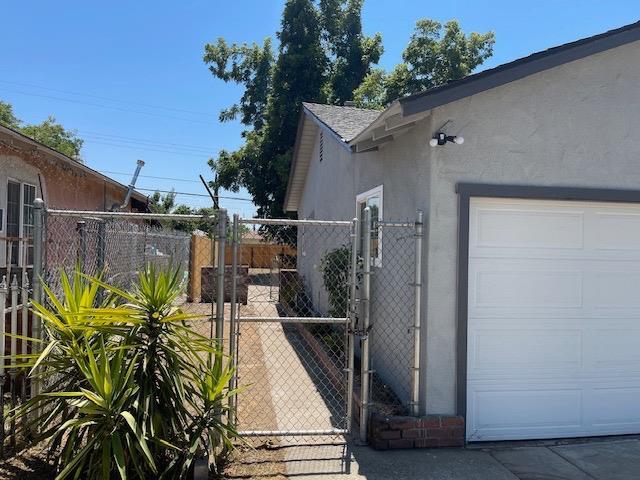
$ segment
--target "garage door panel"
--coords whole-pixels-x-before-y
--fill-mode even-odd
[[[639,431],[640,421],[640,385],[636,386],[619,386],[594,388],[591,397],[587,413],[589,417],[593,418],[592,425],[600,427],[613,425],[631,428],[633,432]]]
[[[583,249],[583,216],[581,212],[555,212],[551,215],[543,210],[527,209],[504,205],[502,209],[478,209],[474,212],[477,224],[472,226],[476,233],[473,244],[477,247],[536,248],[546,248]]]
[[[585,289],[591,304],[596,308],[617,309],[633,308],[640,311],[640,271],[630,271],[629,266],[620,265],[618,270],[612,270],[591,272],[586,281]]]
[[[640,328],[633,329],[630,328],[626,329],[599,329],[594,332],[593,345],[593,352],[589,352],[588,358],[593,358],[593,363],[595,367],[610,367],[626,369],[633,371],[640,371]],[[638,402],[640,405],[640,397],[638,397]]]
[[[470,212],[467,356],[467,432],[469,440],[486,440],[544,438],[631,433],[640,433],[640,206],[582,202],[559,202],[494,199],[472,199]]]
[[[582,272],[534,271],[477,271],[475,277],[474,306],[480,307],[507,308],[527,308],[546,307],[577,308],[582,306]]]
[[[594,212],[587,237],[588,245],[593,249],[608,251],[614,250],[634,251],[640,253],[640,212],[633,213]]]
[[[509,365],[509,369],[519,366],[524,369],[541,368],[578,367],[582,365],[582,332],[578,330],[524,330],[485,329],[473,331],[473,335],[469,339],[470,357],[469,368],[480,373],[504,369],[505,364]]]
[[[467,425],[467,435],[469,440],[487,440],[492,439],[497,435],[502,436],[507,434],[514,438],[530,435],[532,430],[546,430],[550,428],[556,431],[570,429],[577,432],[581,424],[582,410],[582,391],[578,389],[568,389],[476,390],[471,400],[470,408],[475,414],[471,417],[475,420]]]

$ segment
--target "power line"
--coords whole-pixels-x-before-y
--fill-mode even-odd
[[[202,183],[198,180],[187,179],[181,178],[166,177],[146,175],[139,174],[138,176],[142,178],[146,178],[177,181],[195,183]],[[118,175],[131,176],[131,173],[122,172],[108,171],[104,170],[101,172],[107,174]]]
[[[199,158],[207,157],[207,154],[198,154],[186,152],[176,151],[172,151],[160,149],[148,148],[149,147],[126,145],[108,142],[103,142],[91,139],[89,139],[84,141],[87,143],[90,143],[102,145],[113,146],[114,147],[138,151],[143,150],[171,154],[183,156],[189,156]]]
[[[216,149],[211,147],[197,146],[179,143],[163,142],[154,140],[123,136],[103,133],[79,129],[78,132],[83,136],[87,135],[97,137],[111,138],[118,141],[126,141],[130,143],[145,143],[152,144],[157,146],[162,145],[167,145],[167,146],[183,148],[191,150],[199,150],[209,152]]]
[[[127,100],[121,100],[113,98],[84,93],[80,93],[59,89],[37,85],[29,83],[10,81],[4,80],[0,80],[1,83],[25,87],[29,87],[34,88],[71,95],[83,97],[94,98],[103,100],[131,105],[131,104],[150,108],[184,113],[188,113],[196,115],[208,116],[212,115],[209,113],[196,111],[149,104]]]
[[[182,195],[198,197],[204,197],[211,198],[206,194],[202,194],[187,192],[179,192],[171,190],[163,190],[143,188],[136,188],[136,190],[143,191],[156,192],[170,194]],[[239,197],[227,196],[219,195],[218,197],[221,199],[235,200],[242,201],[253,202],[253,200],[251,199]]]
[[[201,124],[212,125],[212,122],[209,122],[198,120],[172,116],[149,112],[127,109],[119,107],[100,104],[70,99],[48,95],[27,92],[8,89],[0,86],[0,90],[1,90],[24,95],[50,99],[72,103],[109,109],[125,112],[164,118]]]

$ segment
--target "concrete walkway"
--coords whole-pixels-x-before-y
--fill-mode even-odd
[[[282,456],[286,478],[309,480],[477,480],[640,480],[640,439],[636,437],[618,437],[614,438],[542,443],[534,446],[507,444],[496,444],[485,448],[408,450],[379,452],[365,447],[351,447],[346,445],[302,446],[282,448]]]

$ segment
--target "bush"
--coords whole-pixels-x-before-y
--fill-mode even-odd
[[[125,292],[94,278],[75,272],[72,276],[62,275],[63,296],[59,298],[45,286],[49,306],[33,303],[34,312],[42,319],[46,341],[30,340],[41,344],[41,353],[27,356],[27,366],[32,367],[30,376],[44,386],[39,394],[11,414],[23,420],[26,431],[37,431],[34,444],[47,439],[50,456],[55,459],[58,474],[56,478],[123,479],[139,478],[176,479],[186,477],[197,453],[225,445],[230,446],[230,438],[236,433],[222,421],[228,412],[225,401],[230,394],[227,387],[232,371],[224,359],[220,346],[193,331],[186,322],[190,317],[172,304],[182,291],[182,277],[178,268],[158,271],[151,265],[140,274],[132,292]]]
[[[323,278],[323,282],[328,294],[329,308],[329,314],[333,317],[345,317],[348,313],[349,287],[349,275],[351,259],[351,253],[348,245],[343,245],[326,253],[322,258],[320,262],[320,268]]]

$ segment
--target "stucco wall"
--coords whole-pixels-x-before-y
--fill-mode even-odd
[[[458,200],[454,187],[460,182],[640,189],[640,136],[636,133],[640,120],[640,41],[551,69],[435,109],[430,117],[402,136],[371,153],[339,156],[341,164],[333,165],[324,160],[325,167],[331,165],[332,174],[310,170],[300,212],[301,218],[315,208],[315,218],[351,217],[355,209],[355,195],[378,185],[384,185],[384,219],[412,218],[417,207],[425,211],[426,233],[423,279],[423,367],[421,401],[423,410],[435,414],[455,414],[457,258]],[[465,136],[465,144],[431,148],[428,142],[435,130],[449,120],[446,132]]]
[[[12,176],[12,172],[30,172],[31,183],[38,185],[38,172],[42,180],[45,200],[49,208],[64,209],[77,209],[97,211],[109,210],[115,204],[120,205],[124,199],[126,188],[115,186],[98,177],[64,164],[58,160],[50,158],[45,154],[31,155],[26,152],[16,152],[0,144],[0,173],[4,179],[6,175]],[[5,179],[0,183],[6,183]]]
[[[439,125],[450,119],[454,121],[455,133],[460,132],[465,138],[464,145],[433,149],[431,163],[428,271],[427,338],[427,409],[432,412],[453,413],[455,408],[456,281],[458,206],[455,184],[459,182],[624,188],[640,189],[640,138],[637,134],[640,117],[640,43],[637,42],[549,70],[437,109],[433,113],[432,125]]]

